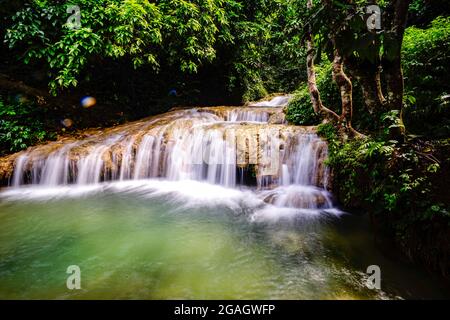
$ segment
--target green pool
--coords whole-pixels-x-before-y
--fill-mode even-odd
[[[409,265],[392,260],[376,246],[366,218],[359,216],[302,211],[282,212],[263,203],[253,190],[235,190],[193,182],[142,181],[126,183],[115,183],[83,188],[63,187],[54,189],[28,188],[18,190],[4,190],[0,194],[0,299],[360,299],[441,298],[450,297],[449,291],[437,280]],[[372,290],[366,286],[366,268],[371,265],[379,265],[382,272],[382,290]],[[67,267],[75,264],[81,269],[81,290],[69,290],[66,285]]]

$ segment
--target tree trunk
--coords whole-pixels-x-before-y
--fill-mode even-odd
[[[385,32],[384,39],[384,49],[382,61],[383,71],[385,75],[387,92],[386,101],[388,110],[399,110],[400,123],[398,127],[392,128],[391,133],[393,137],[404,136],[404,129],[402,117],[404,88],[404,81],[401,63],[401,52],[404,33],[406,26],[407,17],[410,0],[391,0],[384,13]]]
[[[313,107],[315,113],[321,115],[325,120],[330,121],[338,121],[339,117],[336,113],[329,109],[324,106],[322,102],[320,97],[320,93],[317,86],[316,80],[315,65],[314,66],[315,50],[314,41],[311,29],[309,26],[306,34],[307,54],[307,65],[308,85],[308,89],[310,94],[311,100]],[[313,5],[311,0],[307,0],[307,9],[311,10]]]
[[[358,82],[361,87],[365,104],[370,114],[375,115],[379,114],[385,110],[385,106],[386,100],[383,93],[381,82],[381,66],[379,61],[373,63],[367,60],[361,61],[353,55],[345,60],[345,64],[349,72]]]
[[[20,92],[28,96],[32,96],[36,98],[39,104],[45,104],[50,102],[53,98],[46,92],[29,86],[20,81],[10,79],[9,77],[3,74],[0,74],[0,88],[7,91]]]
[[[19,92],[27,96],[35,98],[37,103],[41,106],[51,106],[55,110],[68,109],[79,105],[78,100],[72,97],[68,96],[52,96],[47,92],[43,90],[32,87],[20,81],[13,79],[6,75],[0,73],[0,90],[3,90],[13,92]]]
[[[344,68],[343,59],[336,48],[334,51],[334,58],[332,66],[333,79],[339,88],[340,89],[342,108],[341,116],[341,120],[345,120],[347,129],[352,127],[351,123],[352,119],[353,109],[352,93],[353,89],[352,82],[344,72]]]

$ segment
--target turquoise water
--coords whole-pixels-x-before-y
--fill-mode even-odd
[[[282,212],[261,202],[252,190],[239,191],[197,183],[145,181],[137,183],[119,183],[83,188],[63,187],[56,189],[23,189],[19,191],[6,190],[0,193],[0,299],[358,299],[441,298],[450,297],[448,289],[441,287],[441,283],[411,266],[386,257],[376,246],[365,217],[324,213]],[[366,270],[369,265],[379,265],[382,273],[382,290],[370,290],[366,285]],[[66,288],[67,268],[71,265],[78,265],[81,270],[81,290],[70,290]]]

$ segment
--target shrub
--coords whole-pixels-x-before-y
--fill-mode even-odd
[[[0,154],[3,154],[20,151],[30,146],[43,141],[54,138],[55,134],[46,130],[45,122],[42,118],[42,113],[40,113],[38,107],[32,103],[21,97],[13,99],[11,98],[4,98],[0,96]]]
[[[330,124],[319,126],[318,132],[330,142],[330,153],[326,163],[333,168],[338,184],[338,191],[344,204],[349,207],[356,206],[373,209],[374,214],[390,212],[400,214],[407,208],[415,211],[419,215],[428,211],[434,206],[446,206],[433,202],[434,196],[432,180],[437,178],[441,169],[440,162],[435,160],[433,156],[425,156],[434,148],[426,144],[422,145],[413,143],[401,144],[394,140],[388,141],[370,137],[343,142],[339,141],[335,132],[329,128]],[[447,211],[445,214],[450,216]]]
[[[289,103],[287,109],[286,115],[286,119],[291,123],[298,125],[314,125],[318,124],[320,120],[319,116],[315,114],[311,102],[309,92],[307,88],[303,88],[295,94],[293,99]]]

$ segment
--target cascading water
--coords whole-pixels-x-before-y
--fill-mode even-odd
[[[327,144],[316,135],[314,128],[290,126],[285,124],[270,124],[270,120],[283,114],[282,107],[211,107],[176,110],[157,117],[97,133],[79,141],[57,142],[32,149],[17,157],[11,182],[12,188],[19,188],[25,185],[34,185],[46,187],[95,185],[107,181],[134,181],[146,179],[155,179],[173,181],[199,181],[230,188],[236,188],[252,181],[256,185],[256,195],[270,207],[303,209],[316,212],[320,209],[335,212],[327,189],[329,172],[324,163],[327,153]]]
[[[283,96],[277,96],[272,99],[268,101],[263,101],[249,104],[251,105],[249,106],[262,107],[282,107],[287,106],[288,103],[292,97],[290,95],[287,95]]]
[[[330,219],[342,213],[334,207],[328,188],[330,175],[324,163],[328,145],[317,136],[315,127],[298,127],[285,124],[282,107],[267,107],[216,107],[173,110],[163,115],[103,130],[87,130],[78,134],[83,138],[67,137],[3,158],[0,162],[0,181],[9,181],[10,187],[0,189],[0,298],[5,299],[328,299],[353,299],[411,297],[433,297],[423,287],[424,275],[402,266],[393,267],[391,259],[386,260],[373,246],[373,236],[365,231],[366,221],[350,214],[344,219]],[[375,263],[382,268],[388,291],[366,289],[366,267]],[[82,290],[66,290],[64,275],[69,265],[78,265],[82,271]],[[282,102],[278,99],[266,105],[277,105]]]

